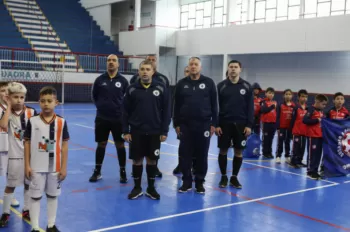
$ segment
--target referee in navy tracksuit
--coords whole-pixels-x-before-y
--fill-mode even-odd
[[[152,63],[153,66],[155,71],[152,77],[153,82],[154,81],[163,83],[166,87],[167,88],[169,88],[170,83],[167,77],[161,73],[156,71],[157,67],[157,57],[154,55],[148,55],[146,59],[147,60]],[[135,74],[130,80],[130,84],[136,83],[140,78],[139,74]],[[157,170],[156,177],[162,177],[162,174],[158,168],[158,159],[157,162]]]
[[[246,141],[251,132],[254,122],[254,102],[253,89],[249,83],[240,77],[241,70],[241,64],[238,60],[233,60],[228,63],[228,70],[227,79],[219,83],[217,87],[219,107],[219,119],[218,126],[216,129],[216,133],[218,136],[218,146],[220,150],[218,161],[222,176],[219,187],[223,188],[228,185],[228,178],[226,174],[227,162],[227,153],[232,143],[233,144],[234,152],[234,158],[232,164],[232,175],[230,179],[230,185],[240,189],[242,187],[238,180],[237,176],[241,167],[243,158],[242,155],[243,150],[246,146]]]
[[[109,135],[111,131],[117,151],[120,170],[120,183],[127,183],[127,178],[125,170],[126,160],[126,151],[124,145],[124,141],[121,137],[122,133],[122,123],[123,101],[126,89],[129,85],[127,79],[118,72],[119,64],[117,55],[110,55],[107,59],[107,72],[99,76],[94,82],[92,89],[92,99],[97,109],[97,114],[95,120],[95,140],[97,144],[95,163],[95,168],[93,173],[89,180],[91,182],[96,182],[102,178],[101,169],[104,158]]]
[[[123,126],[123,138],[130,143],[130,147],[129,158],[133,160],[133,165],[132,169],[135,186],[127,198],[134,199],[142,195],[141,180],[143,169],[143,160],[145,156],[147,163],[146,169],[148,180],[148,187],[145,194],[152,199],[161,199],[155,188],[154,183],[157,170],[156,161],[159,159],[161,142],[166,140],[171,119],[168,89],[161,83],[152,80],[154,69],[151,62],[147,61],[143,61],[140,65],[139,73],[141,77],[137,82],[129,86],[126,92],[124,103]]]
[[[197,193],[205,194],[205,190],[203,184],[207,173],[208,163],[208,152],[210,143],[210,139],[215,130],[217,122],[217,95],[215,83],[211,78],[204,76],[200,74],[201,68],[201,63],[200,59],[196,57],[192,57],[189,61],[190,75],[180,80],[176,86],[174,108],[174,125],[179,136],[180,140],[181,160],[182,158],[181,166],[183,183],[178,192],[186,192],[192,189],[192,176],[191,171],[192,161],[192,157],[196,157],[195,189]]]

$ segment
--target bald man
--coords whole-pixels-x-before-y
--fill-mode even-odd
[[[95,141],[97,144],[95,164],[95,168],[93,174],[88,181],[92,182],[96,182],[102,178],[101,169],[110,132],[112,133],[114,143],[116,147],[120,169],[120,183],[127,183],[127,179],[125,170],[126,160],[126,151],[124,145],[124,141],[122,138],[122,121],[123,103],[126,90],[129,85],[127,79],[118,72],[119,64],[118,57],[112,54],[107,57],[107,72],[97,77],[93,85],[92,92],[92,99],[97,109],[97,112],[95,120]]]

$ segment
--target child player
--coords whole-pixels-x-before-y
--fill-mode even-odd
[[[308,98],[308,92],[304,89],[298,90],[298,104],[294,107],[292,115],[292,119],[290,125],[290,130],[292,131],[293,139],[292,157],[290,161],[289,165],[295,168],[306,167],[306,165],[302,163],[303,158],[305,151],[307,137],[306,136],[307,129],[306,124],[303,123],[303,119],[307,111],[307,107],[306,103]]]
[[[318,170],[322,154],[322,134],[321,121],[324,116],[323,111],[327,104],[328,98],[324,95],[320,94],[316,96],[314,105],[308,108],[308,110],[303,119],[303,121],[307,126],[307,137],[309,137],[309,146],[308,163],[307,174],[309,178],[318,180],[320,177]]]
[[[265,93],[266,97],[262,102],[261,107],[261,120],[263,124],[263,137],[262,141],[263,151],[263,156],[266,158],[273,158],[272,151],[272,146],[274,135],[276,131],[276,107],[277,103],[273,99],[275,92],[274,88],[268,87],[270,88],[267,88]]]
[[[26,177],[31,180],[30,188],[31,204],[30,210],[31,214],[32,231],[39,231],[40,201],[42,197],[42,193],[45,191],[47,198],[47,204],[48,226],[46,231],[51,232],[59,232],[55,224],[58,204],[58,197],[61,192],[61,183],[65,178],[67,174],[67,167],[68,145],[69,135],[66,120],[60,116],[56,115],[54,111],[55,107],[58,103],[56,90],[52,87],[43,87],[40,92],[40,98],[39,102],[42,112],[38,115],[33,117],[28,121],[27,128],[24,136],[25,140],[25,169]]]
[[[8,159],[7,180],[3,200],[3,213],[0,220],[0,227],[7,227],[10,217],[10,206],[15,188],[24,184],[24,204],[22,214],[22,218],[25,219],[30,220],[29,211],[30,196],[29,195],[29,181],[25,178],[24,167],[24,149],[23,136],[26,129],[27,121],[37,113],[33,108],[28,107],[24,105],[25,98],[27,91],[26,87],[22,84],[17,82],[11,82],[8,88],[9,96],[7,102],[7,107],[12,110],[6,110],[5,113],[0,121],[0,127],[8,132],[9,149],[8,153],[9,161]]]
[[[8,162],[8,135],[7,130],[3,130],[0,126],[0,176],[6,176],[7,172]],[[4,99],[8,97],[8,88],[9,82],[0,82],[0,121],[5,113],[7,106],[7,105]],[[11,206],[13,207],[17,207],[19,206],[19,202],[15,199],[14,195],[13,198],[11,202]]]
[[[347,109],[343,106],[345,102],[345,98],[343,94],[344,93],[338,92],[334,94],[333,99],[334,107],[333,107],[326,113],[326,117],[328,118],[337,120],[338,119],[344,119],[349,117],[349,113]],[[324,169],[323,160],[322,158],[320,172],[321,170],[321,175],[323,175]]]
[[[286,89],[284,92],[284,97],[283,95],[284,102],[278,105],[276,115],[277,113],[277,118],[276,123],[278,139],[277,146],[276,163],[281,163],[281,158],[283,151],[283,146],[284,144],[285,152],[285,158],[287,163],[291,162],[290,161],[290,144],[291,140],[290,121],[291,123],[293,109],[295,106],[294,102],[292,102],[292,99],[293,95],[291,89]]]
[[[254,83],[252,86],[254,93],[254,119],[253,132],[258,135],[259,135],[260,138],[260,110],[261,106],[262,98],[259,97],[259,93],[260,94],[262,90],[259,84],[258,83]]]

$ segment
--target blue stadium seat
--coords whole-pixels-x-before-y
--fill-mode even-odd
[[[96,53],[99,54],[108,54],[115,53],[121,55],[122,53],[118,51],[118,47],[111,41],[109,37],[104,35],[105,34],[85,9],[81,5],[77,0],[38,0],[36,1],[54,29],[58,33],[59,37],[67,43],[72,52]]]

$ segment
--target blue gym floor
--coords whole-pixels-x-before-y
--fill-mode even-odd
[[[249,232],[253,231],[262,232],[314,232],[350,231],[350,222],[348,218],[350,214],[349,201],[350,183],[349,178],[343,177],[317,181],[306,178],[305,169],[294,169],[285,164],[275,164],[274,160],[245,160],[239,176],[243,189],[239,190],[229,187],[222,189],[218,188],[218,183],[221,177],[217,162],[216,136],[213,136],[208,160],[209,168],[205,184],[206,194],[200,195],[193,192],[182,194],[177,191],[181,183],[181,176],[173,176],[172,172],[178,162],[177,151],[178,141],[172,128],[167,141],[162,144],[159,165],[160,169],[163,173],[163,178],[157,180],[156,185],[161,197],[160,201],[152,200],[144,196],[132,201],[126,198],[133,186],[133,181],[130,177],[131,169],[131,162],[127,163],[128,184],[119,184],[119,170],[118,161],[112,139],[108,145],[102,171],[103,179],[95,184],[88,181],[93,171],[95,158],[94,125],[95,109],[92,104],[67,104],[57,107],[57,113],[67,118],[70,135],[68,174],[67,178],[62,185],[62,194],[59,199],[59,206],[57,218],[57,226],[62,232],[105,231],[135,232],[154,231],[169,232],[173,231],[208,232],[223,232],[230,231]],[[18,208],[12,210],[11,220],[8,227],[0,230],[15,232],[31,230],[30,222],[23,221],[20,214],[23,204],[23,188],[18,188],[15,195],[22,205]],[[40,226],[44,230],[47,224],[46,209],[46,198],[42,198]],[[143,189],[147,187],[146,175],[144,170],[143,181]],[[1,178],[1,192],[3,192],[5,181]],[[231,162],[228,162],[228,170],[231,170]]]

